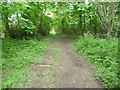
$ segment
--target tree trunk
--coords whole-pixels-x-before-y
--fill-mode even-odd
[[[113,29],[114,21],[115,5],[115,3],[113,2],[110,3],[109,2],[107,6],[105,3],[98,3],[98,5],[95,5],[93,2],[93,4],[96,8],[96,12],[97,12],[100,18],[100,20],[102,24],[102,25],[106,31],[107,37],[108,38],[110,38],[112,36],[110,35]],[[101,14],[101,12],[102,12],[102,13]]]
[[[82,21],[82,10],[80,10],[79,13],[79,19],[80,19],[79,23],[80,35],[83,35],[83,31],[82,28],[83,30]]]
[[[10,30],[8,20],[8,14],[6,14],[5,17],[5,22],[4,22],[6,30],[5,32],[5,36],[10,36]]]

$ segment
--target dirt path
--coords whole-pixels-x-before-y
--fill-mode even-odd
[[[32,82],[27,83],[27,87],[36,88],[101,88],[102,86],[102,85],[97,79],[96,81],[95,75],[92,69],[91,68],[90,64],[87,64],[86,60],[82,57],[76,53],[74,47],[73,47],[71,42],[72,40],[64,38],[54,37],[52,37],[53,42],[51,44],[47,50],[46,49],[46,53],[43,58],[44,60],[44,64],[46,65],[41,65],[41,62],[33,62],[31,65],[32,69],[32,72],[36,73],[32,76],[34,79],[30,81]]]

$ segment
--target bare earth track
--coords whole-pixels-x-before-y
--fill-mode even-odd
[[[27,86],[25,87],[34,88],[102,88],[102,83],[98,80],[95,77],[94,71],[91,69],[91,65],[87,63],[87,61],[82,57],[76,53],[74,47],[72,46],[71,39],[57,37],[55,36],[50,38],[53,40],[53,41],[46,51],[46,53],[43,57],[44,61],[43,64],[40,62],[35,62],[31,63],[30,67],[32,68],[32,72],[34,72],[33,76],[30,76],[35,79],[25,85]]]

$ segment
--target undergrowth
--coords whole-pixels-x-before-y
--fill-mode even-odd
[[[41,57],[44,53],[44,51],[47,46],[49,42],[49,39],[45,39],[44,41],[39,41],[35,39],[31,40],[15,40],[5,39],[7,40],[3,40],[2,45],[3,50],[2,51],[2,71],[3,75],[2,84],[2,88],[9,88],[15,83],[16,83],[21,80],[22,82],[24,78],[21,78],[29,73],[28,72],[28,71],[26,67],[29,65],[29,62],[34,61],[40,61],[42,60]]]
[[[120,87],[119,83],[118,82],[119,78],[118,80],[120,73],[118,71],[118,39],[116,38],[106,39],[94,38],[94,36],[90,35],[86,35],[83,37],[78,38],[80,39],[75,40],[74,44],[76,48],[76,50],[77,52],[86,56],[87,56],[91,63],[92,63],[96,66],[97,70],[97,77],[101,79],[103,82],[105,87],[110,88],[115,88]]]

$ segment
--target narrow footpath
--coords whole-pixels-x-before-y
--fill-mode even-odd
[[[34,73],[31,77],[31,78],[35,78],[28,83],[27,82],[26,87],[33,88],[102,88],[102,83],[98,80],[96,79],[95,74],[90,64],[88,64],[87,60],[78,54],[75,50],[72,44],[72,39],[60,37],[53,36],[52,38],[51,36],[52,42],[46,51],[46,53],[43,57],[43,59],[44,59],[42,63],[38,61],[39,62],[32,62],[30,66],[32,68],[32,72]]]

